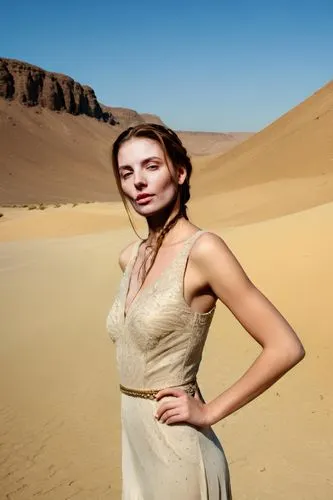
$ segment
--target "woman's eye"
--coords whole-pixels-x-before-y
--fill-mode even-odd
[[[146,168],[151,169],[157,169],[158,167],[158,165],[150,165]]]
[[[122,176],[123,179],[126,179],[130,174],[130,172],[126,172],[128,173],[124,173]]]

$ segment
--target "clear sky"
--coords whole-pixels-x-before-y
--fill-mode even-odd
[[[159,115],[166,124],[175,129],[218,131],[258,131],[303,100],[333,78],[333,0],[131,0],[88,0],[59,0],[55,2],[19,0],[15,2],[5,1],[1,8],[0,56],[23,60],[51,71],[67,74],[82,84],[90,85],[95,91],[99,101],[110,106],[121,106]]]

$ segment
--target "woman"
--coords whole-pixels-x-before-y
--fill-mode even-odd
[[[107,318],[107,328],[116,348],[117,361],[121,383],[123,500],[162,500],[231,499],[231,493],[228,466],[222,447],[211,426],[258,396],[305,356],[303,346],[290,325],[249,279],[235,257],[219,235],[200,229],[188,220],[186,204],[190,197],[191,162],[178,136],[171,130],[156,124],[142,124],[124,131],[114,143],[112,154],[113,168],[118,188],[128,213],[127,201],[148,223],[148,238],[128,245],[120,254],[119,261],[123,274],[118,293]],[[206,338],[214,314],[217,298],[225,304],[253,338],[263,347],[262,352],[243,376],[224,392],[208,403],[202,398],[196,379]]]

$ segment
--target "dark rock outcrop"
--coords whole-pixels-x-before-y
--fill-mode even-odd
[[[123,129],[124,128],[139,125],[137,124],[145,123],[144,119],[139,113],[134,110],[128,108],[114,107],[110,107],[102,104],[102,109],[107,112],[111,112]]]
[[[165,125],[161,119],[157,116],[152,114],[144,113],[145,114],[140,114],[136,111],[132,109],[127,108],[115,107],[109,107],[101,104],[103,110],[110,111],[114,115],[116,119],[123,128],[134,126],[144,123],[154,123],[162,125]]]
[[[119,122],[108,108],[103,110],[96,97],[94,90],[88,86],[83,86],[68,76],[57,73],[49,72],[28,63],[12,59],[0,58],[0,97],[9,100],[15,100],[27,106],[40,106],[55,111],[63,111],[75,115],[83,114],[97,119],[113,125]]]

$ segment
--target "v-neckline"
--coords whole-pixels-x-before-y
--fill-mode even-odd
[[[185,240],[182,247],[176,254],[172,259],[168,265],[166,265],[159,275],[151,283],[140,289],[138,291],[127,308],[126,312],[126,303],[128,296],[133,269],[136,263],[139,253],[140,248],[143,242],[138,244],[134,255],[128,265],[126,276],[125,288],[122,306],[122,318],[123,324],[125,324],[131,312],[133,305],[144,293],[146,291],[156,285],[166,272],[166,271],[170,269],[181,255],[184,250],[187,243],[197,234],[202,232],[202,230],[198,230]]]

